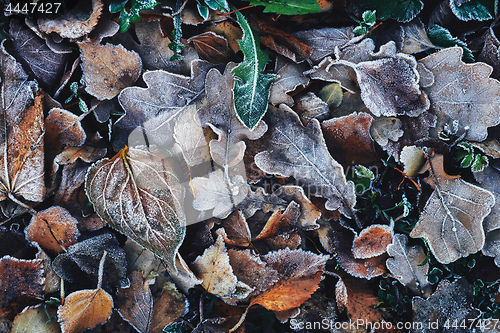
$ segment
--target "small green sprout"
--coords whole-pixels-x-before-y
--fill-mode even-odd
[[[373,27],[375,25],[376,21],[376,12],[375,10],[371,11],[369,10],[362,13],[362,21],[360,21],[355,18],[352,18],[360,25],[356,27],[355,27],[353,33],[354,31],[355,36],[361,36],[368,33]]]

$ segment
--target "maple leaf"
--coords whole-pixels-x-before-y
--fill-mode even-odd
[[[495,200],[491,192],[457,178],[447,175],[444,170],[442,154],[429,158],[428,162],[430,175],[429,183],[435,188],[424,208],[419,220],[409,235],[414,238],[423,237],[427,240],[432,252],[438,261],[446,264],[480,250],[484,244],[484,231],[482,225],[484,219],[490,212]]]
[[[172,172],[167,160],[156,154],[161,152],[125,148],[112,158],[99,161],[90,168],[87,174],[85,187],[89,199],[94,205],[96,212],[112,226],[155,254],[165,259],[171,266],[175,268],[175,258],[178,250],[184,238],[185,230],[185,219],[182,207],[184,192],[177,178]]]
[[[313,118],[307,127],[303,127],[296,113],[286,106],[282,104],[278,110],[270,105],[270,114],[269,121],[272,137],[267,150],[256,155],[255,160],[256,165],[265,172],[275,174],[284,177],[292,176],[304,186],[307,186],[310,195],[320,196],[329,199],[324,206],[330,210],[339,209],[345,216],[354,217],[353,208],[356,200],[354,192],[354,186],[352,182],[347,182],[344,175],[342,166],[329,155],[320,127],[319,122]]]

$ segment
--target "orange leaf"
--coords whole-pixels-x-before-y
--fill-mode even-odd
[[[71,293],[65,300],[64,305],[60,306],[58,310],[58,321],[61,325],[62,333],[78,333],[104,323],[110,318],[113,308],[113,302],[112,298],[108,293],[101,289],[97,289],[93,290],[82,290]]]
[[[393,231],[391,227],[386,225],[371,225],[361,231],[359,235],[354,239],[352,251],[355,259],[363,259],[372,258],[380,255],[386,252],[387,246],[392,243],[392,239]]]

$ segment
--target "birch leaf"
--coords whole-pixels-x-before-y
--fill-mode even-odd
[[[125,148],[111,159],[104,159],[94,164],[87,173],[85,188],[90,201],[94,204],[95,211],[113,227],[165,260],[175,268],[175,256],[184,238],[185,232],[185,219],[182,207],[184,193],[179,181],[173,173],[167,160],[156,154],[159,152]]]
[[[422,247],[416,245],[411,247],[407,245],[408,240],[406,235],[401,234],[397,234],[393,237],[392,242],[387,248],[387,253],[392,257],[387,259],[386,265],[390,272],[404,285],[410,288],[415,292],[421,295],[429,284],[427,276],[429,264],[421,265],[426,260],[426,255]]]
[[[393,231],[390,226],[384,225],[374,224],[362,230],[358,236],[354,238],[352,252],[355,259],[366,259],[376,257],[386,252],[386,250],[392,241]]]
[[[465,138],[474,141],[483,141],[487,136],[487,128],[498,125],[500,121],[500,82],[489,77],[492,72],[492,67],[483,63],[466,64],[461,60],[463,51],[460,47],[452,47],[433,54],[419,61],[434,74],[434,84],[423,89],[428,95],[438,118],[435,132],[441,131],[444,124],[448,124],[455,120],[459,120],[460,128],[458,135],[463,134],[465,125],[469,127]]]
[[[269,59],[266,53],[261,50],[259,38],[251,28],[248,22],[240,12],[236,12],[237,20],[243,31],[243,36],[239,43],[244,55],[244,61],[231,71],[240,79],[235,81],[233,90],[234,96],[234,104],[238,117],[249,129],[253,130],[267,111],[270,87],[272,82],[275,78],[275,74],[264,74],[262,73]]]
[[[271,139],[267,150],[256,155],[255,160],[256,165],[265,172],[285,177],[293,176],[301,185],[309,187],[310,194],[329,199],[324,206],[328,209],[333,210],[339,209],[343,214],[349,217],[354,217],[353,208],[356,200],[354,192],[354,186],[352,182],[346,182],[342,166],[329,155],[320,127],[319,122],[313,118],[307,126],[303,127],[296,113],[285,105],[280,105],[279,109],[270,106],[270,115]]]
[[[421,237],[426,239],[432,252],[438,261],[444,264],[452,262],[471,253],[475,253],[483,247],[485,238],[484,231],[482,225],[484,219],[490,212],[495,202],[494,196],[488,191],[457,178],[451,177],[446,177],[443,167],[443,159],[442,155],[429,158],[430,176],[431,185],[435,188],[424,208],[419,220],[409,235],[414,238]]]

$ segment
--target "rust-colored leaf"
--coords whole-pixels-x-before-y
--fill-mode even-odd
[[[26,229],[25,232],[29,240],[37,242],[42,248],[59,253],[65,251],[71,245],[76,243],[79,232],[77,226],[77,222],[65,208],[55,206],[46,210],[39,212],[33,216],[30,223]]]
[[[337,301],[337,305],[340,310],[346,308],[350,319],[354,322],[360,319],[364,320],[366,322],[371,322],[373,323],[382,320],[382,311],[374,308],[377,304],[377,297],[372,293],[370,288],[366,284],[366,282],[362,282],[357,279],[350,277],[344,277],[338,281],[335,288],[335,292]]]
[[[216,231],[217,234],[222,236],[227,244],[237,246],[241,246],[245,247],[250,245],[251,240],[251,236],[250,232],[249,227],[244,216],[240,210],[236,210],[227,217],[222,223],[222,228]]]
[[[45,122],[46,133],[45,134],[46,144],[49,149],[58,151],[66,146],[70,146],[77,147],[83,145],[86,139],[86,134],[81,124],[78,116],[66,110],[58,108],[54,108],[50,110]]]
[[[392,238],[393,232],[392,228],[386,225],[371,225],[361,231],[359,235],[354,239],[353,244],[353,251],[354,258],[359,259],[363,259],[372,258],[380,255],[386,252],[387,246],[392,243]]]
[[[192,43],[200,56],[204,59],[213,63],[225,63],[235,54],[229,47],[226,39],[220,36],[213,32],[209,31],[196,36],[192,37],[187,40],[188,43]]]
[[[168,282],[164,285],[162,295],[157,299],[155,301],[153,309],[153,316],[151,322],[151,332],[160,332],[166,326],[179,321],[179,318],[187,312],[188,302],[183,294],[179,292],[174,284],[170,282]]]

